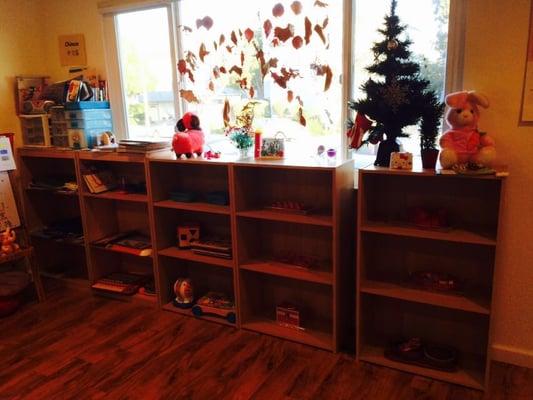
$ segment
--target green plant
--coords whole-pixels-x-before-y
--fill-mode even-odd
[[[230,139],[237,149],[247,149],[253,146],[254,141],[251,135],[250,137],[249,131],[243,128],[231,128],[231,132],[228,135]]]
[[[256,101],[248,101],[243,107],[241,111],[236,118],[237,126],[229,126],[226,130],[226,134],[238,149],[247,149],[253,146],[254,142],[253,135],[253,125],[255,106],[259,103]]]
[[[422,113],[422,117],[420,127],[420,144],[421,150],[436,149],[437,147],[437,139],[444,109],[444,104],[438,100],[432,91],[425,94],[426,99],[426,103]]]

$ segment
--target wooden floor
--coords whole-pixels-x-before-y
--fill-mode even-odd
[[[258,399],[482,399],[482,393],[368,364],[355,362],[351,356],[330,353],[285,341],[216,324],[111,300],[89,297],[86,292],[69,290],[53,293],[45,303],[28,305],[16,315],[0,320],[0,399]],[[490,399],[533,399],[533,370],[494,363]]]

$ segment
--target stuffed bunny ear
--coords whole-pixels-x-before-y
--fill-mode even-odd
[[[455,109],[459,108],[463,108],[465,103],[467,100],[469,94],[465,91],[461,91],[463,92],[458,92],[452,93],[447,95],[445,99],[445,103],[450,107]]]
[[[468,100],[484,108],[488,108],[490,103],[489,102],[488,97],[481,93],[474,91],[470,91],[472,92],[468,92]]]

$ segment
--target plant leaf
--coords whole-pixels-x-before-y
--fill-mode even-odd
[[[268,19],[264,22],[263,27],[265,34],[265,36],[267,37],[269,36],[272,29],[272,24],[270,20]]]
[[[199,101],[192,90],[187,90],[181,89],[180,92],[180,96],[185,100],[190,103],[199,103]]]
[[[204,62],[204,60],[205,56],[209,54],[209,51],[207,51],[204,43],[203,42],[200,46],[199,52],[198,54],[201,61]]]
[[[224,102],[223,112],[223,116],[224,126],[227,127],[229,126],[230,118],[229,116],[230,112],[230,104],[227,98],[226,98]]]
[[[293,37],[294,33],[294,27],[292,24],[288,24],[285,28],[277,27],[274,30],[274,36],[283,42],[285,42],[292,37]]]
[[[305,22],[304,20],[305,28],[305,37],[304,35],[306,45],[310,43],[310,38],[312,34],[312,24],[308,17],[305,17]]]
[[[229,73],[235,72],[237,75],[241,76],[242,74],[242,68],[235,65],[230,68]]]
[[[306,120],[303,114],[303,110],[302,107],[299,107],[298,112],[299,123],[303,126],[305,127],[306,125]]]

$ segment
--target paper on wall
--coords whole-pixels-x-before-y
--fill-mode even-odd
[[[4,136],[0,136],[0,171],[5,171],[17,169],[15,164],[10,142],[8,138]]]
[[[10,181],[9,176],[7,172],[0,172],[0,231],[2,231],[9,227],[16,227],[20,226],[20,220]]]

